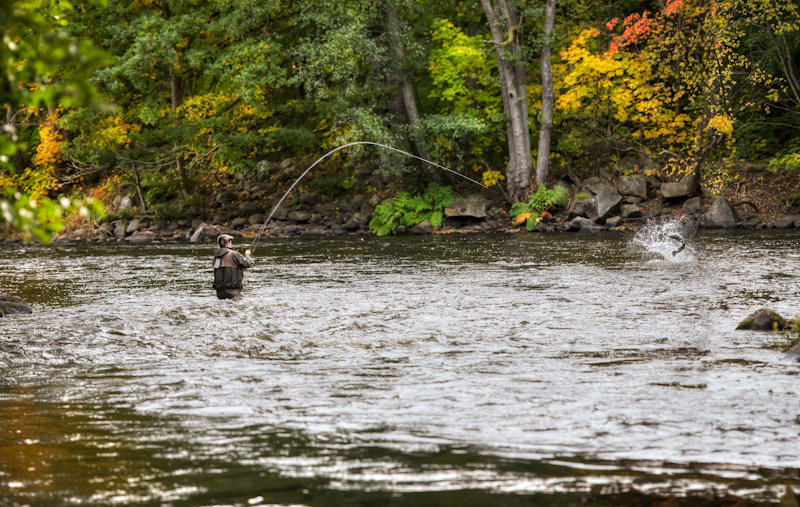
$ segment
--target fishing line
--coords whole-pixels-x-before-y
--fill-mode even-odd
[[[254,254],[261,237],[274,214],[289,194],[306,174],[307,174],[324,159],[336,152],[350,146],[359,145],[370,145],[382,147],[408,156],[426,163],[470,181],[488,190],[492,190],[487,186],[469,177],[431,161],[412,154],[396,148],[379,143],[363,141],[349,143],[336,148],[326,153],[305,170],[293,183],[278,202],[272,209],[250,246],[251,254]]]

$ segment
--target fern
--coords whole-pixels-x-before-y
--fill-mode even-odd
[[[528,203],[522,202],[518,202],[513,204],[511,209],[509,213],[511,217],[516,217],[521,214],[528,213],[533,211],[531,205]]]
[[[432,182],[423,195],[412,196],[406,192],[399,193],[391,200],[376,207],[375,216],[370,222],[370,227],[377,236],[384,236],[389,234],[400,225],[407,227],[412,227],[426,220],[430,220],[433,225],[438,227],[444,219],[443,211],[457,196],[449,186],[441,186]]]
[[[538,213],[533,213],[526,221],[526,228],[528,232],[532,232],[536,225],[541,221],[542,217],[537,214]]]
[[[553,206],[562,206],[568,202],[568,192],[566,188],[559,186],[554,186],[553,189],[547,189],[545,185],[540,185],[536,193],[531,195],[529,198],[529,204],[535,211],[542,212]]]

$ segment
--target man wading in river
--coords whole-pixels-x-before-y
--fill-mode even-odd
[[[213,264],[214,270],[214,282],[213,287],[217,292],[218,299],[237,299],[242,297],[242,292],[243,271],[251,267],[255,261],[250,257],[251,251],[246,249],[245,256],[231,249],[233,236],[223,234],[216,238],[220,247],[214,254]]]

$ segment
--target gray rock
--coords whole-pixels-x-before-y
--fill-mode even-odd
[[[435,229],[433,225],[430,220],[426,220],[414,226],[411,231],[412,234],[421,235],[431,234]]]
[[[162,218],[159,218],[155,220],[154,225],[156,229],[164,229],[168,226],[168,222],[167,220]]]
[[[312,214],[312,216],[309,221],[310,224],[316,224],[321,223],[323,219],[322,215],[315,213],[316,214]]]
[[[800,362],[800,344],[797,344],[789,350],[786,354],[783,359],[786,360],[796,362]]]
[[[197,229],[199,226],[204,224],[204,222],[202,220],[198,219],[194,219],[191,221],[191,225],[192,229]]]
[[[135,218],[129,222],[126,228],[126,232],[127,234],[131,234],[137,231],[143,227],[143,221],[140,219]]]
[[[31,314],[32,311],[28,303],[21,298],[16,296],[12,296],[5,294],[0,294],[0,317],[17,314]]]
[[[786,215],[795,215],[800,214],[800,208],[796,207],[791,203],[787,202],[781,205],[781,212]]]
[[[191,224],[191,220],[187,218],[181,218],[176,221],[177,225],[182,228],[187,227]]]
[[[125,238],[125,241],[132,242],[150,242],[155,240],[159,237],[155,232],[149,231],[138,231]]]
[[[632,196],[627,196],[624,202],[628,204],[633,204],[637,205],[641,204],[642,200],[640,197]]]
[[[588,218],[589,215],[597,215],[596,201],[592,198],[590,199],[582,199],[580,200],[576,199],[573,203],[568,215],[568,219],[571,220],[577,217],[583,217]]]
[[[622,218],[623,217],[616,216],[606,219],[605,223],[606,227],[611,228],[613,228],[621,226],[625,223],[624,222]]]
[[[248,225],[248,220],[244,218],[235,218],[231,223],[230,227],[237,230],[243,228],[247,223]]]
[[[250,215],[248,218],[248,223],[252,225],[259,225],[263,223],[265,218],[263,214],[259,213],[255,213],[257,214]]]
[[[775,220],[773,225],[775,228],[784,229],[792,228],[796,227],[795,223],[800,221],[800,216],[794,215],[795,216],[790,216],[783,218]]]
[[[684,203],[682,209],[683,213],[687,215],[691,215],[695,214],[701,210],[704,204],[704,201],[702,197],[697,196],[689,199]]]
[[[202,223],[199,227],[194,230],[189,239],[192,242],[211,241],[215,241],[220,234],[227,234],[232,236],[235,238],[240,238],[244,235],[239,231],[225,227],[219,226],[215,226]]]
[[[360,213],[355,213],[347,222],[343,227],[349,231],[353,231],[358,229],[368,224],[369,221],[368,218]]]
[[[545,223],[541,221],[534,227],[533,232],[544,233],[551,233],[555,231],[555,228],[551,225]]]
[[[248,214],[259,213],[263,211],[262,205],[254,202],[246,201],[248,202],[243,202],[239,204],[239,211],[243,213]]]
[[[113,235],[113,232],[115,228],[114,224],[109,222],[107,222],[100,225],[98,230],[99,230],[109,235]]]
[[[332,216],[334,214],[334,210],[330,207],[326,205],[322,204],[320,204],[315,207],[315,211],[325,218]]]
[[[393,235],[403,235],[407,234],[408,230],[405,226],[401,225],[398,225],[392,232]]]
[[[477,195],[474,195],[463,198],[453,199],[448,207],[444,211],[445,217],[468,217],[481,219],[487,217],[486,208],[488,204],[487,200]]]
[[[580,217],[575,217],[566,224],[566,230],[571,231],[579,231],[585,227],[591,227],[595,226],[594,221],[588,218]]]
[[[736,211],[726,199],[722,198],[718,198],[707,213],[702,215],[698,223],[699,227],[707,229],[726,229],[735,227],[740,220]]]
[[[114,237],[118,240],[121,240],[125,238],[126,234],[126,228],[124,225],[120,225],[116,227],[115,228],[113,232]]]
[[[292,221],[302,223],[308,222],[312,216],[310,213],[301,211],[292,211],[288,213],[287,218]]]
[[[592,176],[583,181],[582,186],[582,190],[586,190],[591,194],[597,194],[601,186],[608,185],[603,179],[597,176]]]
[[[666,183],[661,185],[662,197],[667,200],[674,200],[685,199],[689,197],[689,185],[687,181],[681,180],[683,181]]]
[[[649,183],[642,175],[632,175],[630,176],[622,176],[617,183],[616,189],[621,195],[638,197],[643,199],[647,199],[649,190]]]
[[[776,328],[780,330],[784,329],[787,324],[784,318],[769,308],[762,308],[757,311],[746,318],[736,327],[736,330],[757,330],[770,331]]]
[[[224,215],[220,214],[217,214],[213,216],[212,220],[212,224],[216,225],[220,225],[224,224],[226,220]]]
[[[637,206],[633,204],[626,204],[621,206],[621,215],[623,219],[633,219],[642,217],[641,209]]]
[[[759,225],[763,225],[762,222],[756,219],[757,220],[747,220],[742,222],[742,227],[745,229],[758,229]]]
[[[121,211],[124,210],[131,208],[133,205],[132,199],[128,196],[124,196],[120,201],[119,206],[118,204],[117,209]]]
[[[295,162],[293,158],[287,158],[280,162],[280,168],[283,170],[293,166]]]
[[[220,204],[225,204],[231,202],[236,197],[232,194],[227,192],[219,192],[221,193],[217,193],[215,197],[215,201]]]
[[[120,195],[118,195],[113,199],[112,204],[113,207],[118,209],[121,202],[124,196]]]
[[[359,194],[360,195],[356,195],[350,203],[349,208],[352,211],[359,211],[361,207],[365,200],[364,196]]]
[[[596,214],[591,213],[592,209],[587,209],[587,216],[595,222],[604,220],[613,213],[619,211],[621,203],[623,199],[621,195],[617,192],[615,188],[607,184],[596,185],[596,194],[592,199],[595,203]]]
[[[316,204],[318,200],[317,196],[313,194],[304,194],[299,197],[299,204],[306,206],[312,206]]]

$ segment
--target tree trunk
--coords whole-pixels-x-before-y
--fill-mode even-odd
[[[143,193],[141,186],[140,181],[138,170],[135,163],[133,165],[133,170],[137,192],[140,201],[141,209],[142,214],[147,212],[146,202],[144,198]]]
[[[532,164],[530,148],[530,136],[528,118],[525,75],[523,65],[519,42],[518,35],[519,26],[514,24],[518,18],[515,9],[510,9],[505,0],[495,0],[495,6],[491,0],[480,0],[487,17],[495,49],[503,100],[504,111],[507,119],[507,134],[509,150],[509,162],[506,175],[509,198],[514,202],[526,200],[530,189],[531,170]]]
[[[424,134],[420,122],[420,118],[414,93],[414,88],[407,69],[405,51],[402,41],[398,33],[399,25],[399,19],[397,13],[389,1],[386,1],[385,6],[388,24],[388,30],[393,51],[397,57],[397,79],[399,83],[401,97],[405,112],[412,129],[411,137],[417,149],[419,156],[427,160],[432,160],[425,144]],[[427,175],[436,182],[441,182],[440,174],[428,164],[424,164]]]
[[[168,63],[168,75],[170,80],[171,98],[171,107],[174,118],[177,108],[182,104],[181,87],[181,83],[180,78],[175,74],[174,65]],[[180,153],[178,155],[176,163],[178,172],[181,179],[183,195],[188,196],[190,192],[191,183],[186,172],[184,161]],[[163,0],[162,5],[162,17],[165,21],[170,19],[170,10],[167,0]],[[173,148],[177,149],[179,145],[176,143]]]
[[[542,94],[542,120],[540,131],[537,156],[536,175],[536,183],[540,185],[545,183],[549,170],[549,162],[554,100],[554,88],[551,61],[551,50],[556,4],[556,0],[546,0],[544,32],[544,43],[541,54]]]

